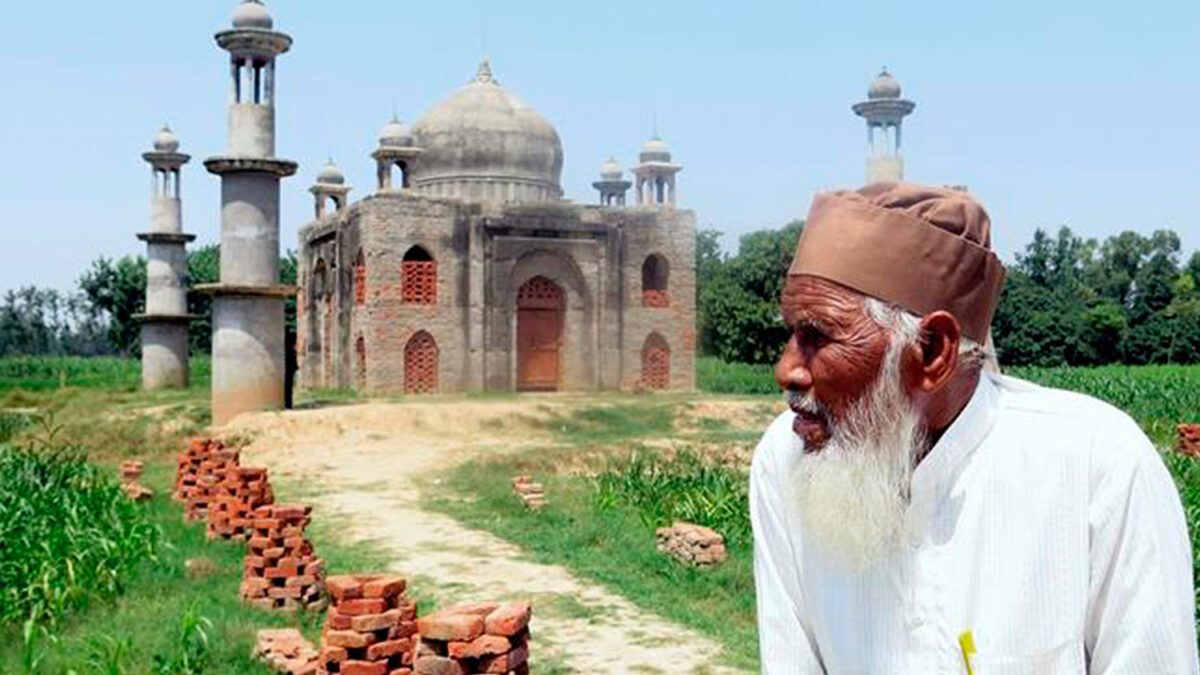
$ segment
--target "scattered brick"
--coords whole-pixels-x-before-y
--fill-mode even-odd
[[[319,654],[312,644],[295,629],[264,629],[258,631],[252,657],[266,663],[273,671],[290,675],[316,675]]]
[[[245,515],[247,544],[243,564],[243,580],[238,593],[242,600],[256,607],[286,611],[294,611],[302,608],[307,611],[319,611],[325,608],[328,602],[323,560],[314,557],[312,544],[303,537],[284,536],[284,531],[302,531],[309,521],[310,507],[299,507],[291,505],[264,505]]]
[[[459,675],[485,673],[507,674],[528,672],[529,638],[528,624],[532,614],[532,607],[527,603],[514,603],[502,605],[481,603],[448,607],[432,615],[418,619],[419,642],[413,671],[419,675]]]
[[[1177,452],[1186,456],[1200,458],[1200,424],[1179,424],[1177,427],[1178,437]]]
[[[324,580],[333,602],[327,613],[322,633],[322,649],[318,665],[320,673],[381,673],[385,675],[411,675],[417,642],[416,605],[406,594],[407,582],[402,576],[381,575],[333,575]]]
[[[140,460],[133,459],[123,461],[119,466],[119,483],[122,491],[130,500],[141,501],[152,498],[154,494],[152,490],[142,484],[140,479],[144,469],[144,463]]]
[[[533,510],[537,510],[545,506],[546,503],[543,485],[534,481],[532,476],[524,475],[517,475],[512,478],[512,484],[515,492],[518,498],[526,508]]]
[[[698,567],[711,567],[724,562],[728,557],[723,537],[712,529],[685,522],[676,522],[670,527],[656,529],[657,549],[684,563]]]

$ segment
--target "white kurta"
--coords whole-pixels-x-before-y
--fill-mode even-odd
[[[1095,399],[986,373],[968,405],[913,473],[909,539],[901,551],[861,573],[848,572],[807,544],[788,492],[790,469],[796,459],[790,410],[775,420],[757,447],[752,467],[751,499],[762,672],[770,675],[967,673],[958,636],[970,630],[977,650],[972,662],[974,675],[1059,673],[1198,674],[1190,543],[1178,492],[1154,446],[1126,414]]]

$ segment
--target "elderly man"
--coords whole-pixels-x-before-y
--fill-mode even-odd
[[[791,334],[775,371],[790,408],[770,426],[755,452],[751,481],[751,514],[755,537],[755,570],[763,673],[775,674],[1079,673],[1198,673],[1190,547],[1178,493],[1154,446],[1126,414],[1095,399],[982,372],[985,341],[1003,281],[1003,266],[990,249],[988,217],[979,204],[961,192],[900,184],[876,184],[861,190],[819,195],[814,202],[786,281],[780,305]]]

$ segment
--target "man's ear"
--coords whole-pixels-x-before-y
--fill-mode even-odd
[[[956,318],[948,312],[940,310],[924,316],[921,325],[921,364],[919,384],[920,389],[928,393],[932,393],[940,389],[951,379],[958,369],[959,357],[959,345],[962,338],[961,327]]]

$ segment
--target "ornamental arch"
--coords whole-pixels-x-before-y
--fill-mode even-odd
[[[647,337],[642,349],[642,385],[648,389],[657,390],[664,390],[670,388],[671,376],[670,368],[671,352],[669,345],[660,333],[654,332]]]

